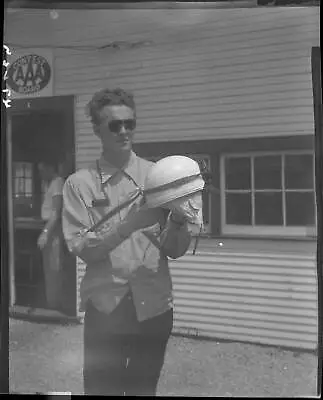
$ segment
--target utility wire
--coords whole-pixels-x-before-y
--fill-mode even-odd
[[[149,41],[139,41],[137,42],[114,42],[106,44],[100,46],[90,45],[63,45],[41,44],[42,45],[35,44],[23,45],[15,43],[5,42],[7,46],[19,49],[30,48],[46,48],[61,49],[72,50],[89,51],[93,50],[98,51],[104,50],[109,48],[117,50],[120,50],[124,48],[134,48],[147,46],[153,43]]]

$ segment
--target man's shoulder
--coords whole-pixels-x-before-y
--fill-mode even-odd
[[[58,189],[62,189],[64,185],[64,179],[60,176],[58,176],[54,178],[50,184],[48,191],[49,190],[50,190],[54,191]]]
[[[94,178],[94,173],[93,175],[94,168],[91,164],[90,166],[81,168],[76,171],[73,173],[67,178],[65,183],[68,185],[77,186],[84,184],[88,184],[91,183]]]
[[[54,178],[51,183],[51,186],[59,186],[63,184],[64,182],[64,181],[63,177],[59,176],[58,176]]]

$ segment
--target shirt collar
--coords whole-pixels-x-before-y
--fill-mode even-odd
[[[130,157],[130,158],[126,165],[121,169],[119,169],[108,162],[103,156],[101,153],[101,157],[97,160],[97,162],[101,171],[102,183],[106,183],[110,178],[121,170],[125,172],[129,175],[131,176],[131,178],[135,179],[135,176],[133,166],[137,158],[136,154],[132,151]]]

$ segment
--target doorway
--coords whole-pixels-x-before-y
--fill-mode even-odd
[[[14,256],[13,270],[15,297],[14,305],[36,309],[49,309],[46,298],[46,293],[44,269],[42,254],[37,245],[38,238],[45,224],[41,217],[41,209],[46,183],[42,181],[39,169],[39,164],[48,161],[56,166],[61,175],[65,177],[74,171],[74,134],[73,117],[74,111],[73,102],[62,98],[59,103],[56,99],[49,98],[47,99],[35,99],[27,101],[16,100],[10,116],[11,124],[11,164],[12,200]],[[63,303],[63,307],[59,311],[72,316],[76,315],[76,261],[69,253],[64,243],[62,243],[63,258],[61,267]]]

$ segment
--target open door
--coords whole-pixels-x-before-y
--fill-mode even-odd
[[[44,271],[41,251],[37,248],[37,240],[44,224],[41,218],[41,208],[44,186],[39,171],[39,163],[50,160],[63,169],[66,176],[74,171],[74,128],[73,124],[74,106],[73,98],[58,97],[27,100],[15,100],[9,114],[11,139],[10,145],[11,159],[9,168],[11,173],[12,202],[13,246],[14,263],[12,274],[12,305],[24,307],[31,309],[49,309],[46,301]],[[59,311],[71,316],[76,316],[76,263],[75,258],[71,256],[63,244],[64,257],[62,266],[63,296],[63,307]]]

